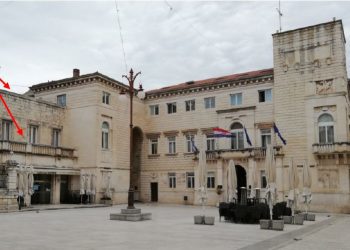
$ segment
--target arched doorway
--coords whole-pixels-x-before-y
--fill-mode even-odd
[[[241,200],[241,187],[247,187],[247,177],[245,169],[241,166],[239,165],[235,165],[237,180],[237,191],[238,202],[242,201]]]
[[[134,200],[140,200],[140,189],[141,179],[140,181],[141,175],[141,157],[142,149],[143,135],[142,130],[138,127],[134,127],[133,130],[133,160],[132,175],[132,179],[131,181],[134,188]]]

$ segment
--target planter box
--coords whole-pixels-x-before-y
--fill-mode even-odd
[[[284,225],[285,224],[292,224],[293,220],[293,217],[291,216],[283,216]]]
[[[213,216],[206,216],[205,215],[204,220],[205,225],[214,225],[215,219],[215,217]]]
[[[284,220],[273,220],[272,223],[272,229],[275,230],[279,231],[283,231],[284,227]]]
[[[294,224],[297,225],[303,225],[304,219],[304,215],[302,214],[296,214],[294,217]]]
[[[315,221],[315,216],[317,215],[313,214],[306,214],[307,216],[306,220],[309,221]]]
[[[194,217],[194,224],[204,224],[204,216],[201,215],[197,216],[199,215],[195,216]]]
[[[111,200],[102,200],[101,198],[101,203],[107,205],[111,205],[112,206],[113,205],[113,201]]]
[[[270,229],[271,228],[270,224],[270,220],[260,220],[260,229]]]

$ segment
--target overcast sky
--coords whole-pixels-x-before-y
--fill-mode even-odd
[[[127,65],[133,67],[135,71],[142,71],[142,75],[136,82],[142,81],[144,88],[148,90],[192,80],[197,80],[253,70],[273,67],[272,54],[272,35],[279,27],[277,10],[278,1],[262,2],[239,2],[235,1],[217,2],[175,2],[169,1],[147,2],[124,2],[118,2],[121,31],[123,38]],[[37,2],[6,2],[0,1],[0,77],[9,82],[13,91],[20,93],[27,91],[27,87],[38,83],[70,77],[74,68],[79,68],[82,75],[97,71],[121,81],[126,69],[124,60],[116,9],[115,1],[97,2]],[[282,1],[282,29],[287,30],[329,21],[334,17],[343,21],[346,38],[350,42],[350,2],[286,2]],[[349,71],[350,48],[347,43],[347,62]]]

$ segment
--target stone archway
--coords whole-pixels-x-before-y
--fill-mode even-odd
[[[134,188],[134,199],[136,200],[140,200],[140,195],[141,175],[141,158],[142,150],[143,134],[142,130],[138,127],[134,127],[133,130],[133,162],[132,175],[132,179],[131,181]]]
[[[235,165],[237,181],[237,191],[238,202],[242,201],[241,200],[241,187],[247,187],[247,174],[245,169],[240,165]]]

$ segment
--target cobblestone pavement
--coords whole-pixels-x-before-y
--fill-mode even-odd
[[[219,222],[218,208],[207,207],[204,214],[216,217],[214,226],[194,225],[192,216],[202,214],[201,208],[192,206],[146,204],[137,204],[137,208],[142,208],[142,212],[152,212],[152,221],[133,222],[113,221],[109,220],[109,214],[118,212],[126,206],[101,207],[85,209],[81,208],[72,209],[31,211],[0,214],[0,250],[31,249],[82,249],[86,250],[125,249],[198,249],[202,250],[209,249],[276,249],[281,248],[286,250],[295,249],[349,249],[350,239],[349,235],[350,217],[345,216],[341,217],[333,216],[329,218],[325,215],[317,214],[317,222],[306,222],[304,226],[286,225],[284,232],[265,230],[260,230],[258,225],[235,224],[226,222]]]

